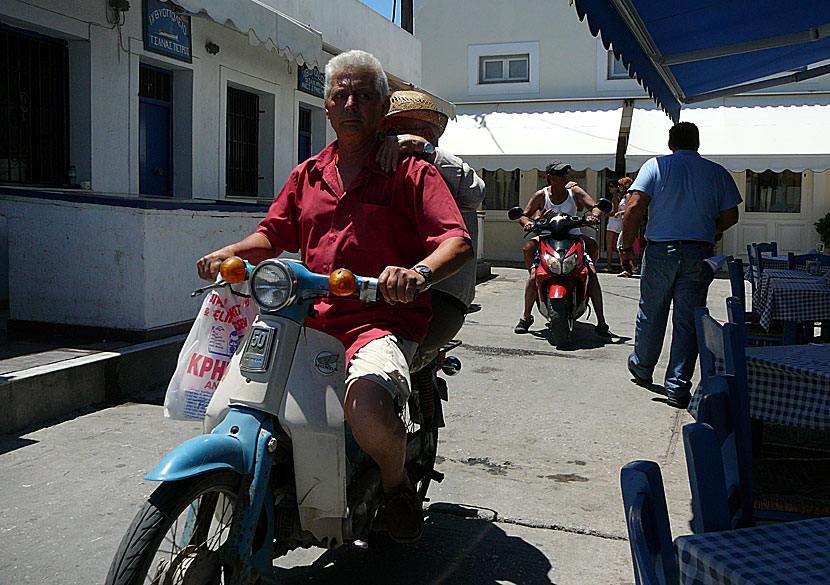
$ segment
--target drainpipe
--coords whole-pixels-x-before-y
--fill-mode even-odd
[[[401,0],[401,28],[413,35],[414,14],[413,0]]]

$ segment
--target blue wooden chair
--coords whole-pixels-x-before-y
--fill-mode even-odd
[[[788,252],[788,268],[792,270],[806,265],[808,261],[817,261],[820,266],[830,266],[830,256],[817,253],[809,253],[797,255],[792,252]]]
[[[777,242],[771,242],[767,243],[754,243],[748,246],[748,250],[752,271],[753,295],[763,272],[763,265],[762,258],[765,256],[778,256],[778,251]]]
[[[717,531],[754,526],[752,477],[752,443],[748,416],[742,412],[742,403],[734,376],[722,375],[710,378],[708,392],[703,395],[699,403],[697,422],[684,426],[683,435],[694,515],[693,528],[696,533]]]
[[[678,570],[674,552],[663,484],[659,464],[649,461],[634,461],[624,466],[621,471],[621,487],[632,558],[636,585],[677,585],[679,581]]]
[[[739,392],[745,405],[745,413],[749,414],[748,393],[746,383],[745,340],[741,328],[733,323],[721,324],[710,316],[708,310],[704,307],[697,307],[695,311],[696,332],[701,372],[701,389],[706,393],[708,386],[708,382],[711,377],[723,374],[730,374],[735,376]],[[738,311],[733,304],[733,310]]]
[[[761,326],[759,316],[754,313],[746,311],[745,307],[741,300],[740,291],[736,291],[734,284],[732,290],[732,296],[727,301],[728,320],[742,329],[745,342],[747,347],[781,345],[783,341],[783,323],[773,320],[769,332]],[[730,272],[733,267],[730,263]]]

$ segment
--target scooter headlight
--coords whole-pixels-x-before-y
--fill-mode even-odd
[[[562,274],[568,274],[574,271],[577,263],[577,254],[571,254],[566,256],[562,262]]]
[[[251,292],[256,303],[264,309],[271,311],[277,311],[289,305],[294,301],[296,288],[296,278],[290,266],[278,260],[266,260],[258,265],[251,274]]]
[[[546,252],[544,255],[544,259],[549,269],[552,274],[562,274],[562,265],[559,259],[553,255]]]

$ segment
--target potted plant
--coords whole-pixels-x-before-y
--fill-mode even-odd
[[[820,238],[826,249],[830,249],[830,212],[813,224]]]

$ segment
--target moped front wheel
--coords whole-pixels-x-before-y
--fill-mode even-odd
[[[570,303],[568,298],[560,299],[548,299],[546,300],[548,308],[548,324],[554,343],[557,348],[566,348],[570,346],[574,322],[570,309]]]
[[[215,471],[183,480],[162,483],[152,494],[135,517],[120,544],[107,576],[106,585],[184,584],[197,583],[212,584],[228,582],[230,568],[222,564],[219,551],[226,543],[232,522],[236,498],[240,485],[240,475],[229,471]]]

